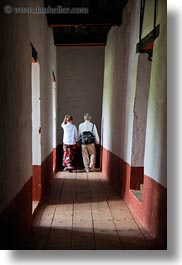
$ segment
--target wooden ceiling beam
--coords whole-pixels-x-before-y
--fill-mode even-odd
[[[61,47],[66,46],[104,46],[107,44],[104,42],[100,43],[99,41],[99,43],[95,42],[94,43],[90,43],[84,42],[86,43],[58,43],[54,45],[59,46],[63,46]]]
[[[65,16],[51,15],[47,15],[47,24],[51,27],[63,27],[79,25],[91,26],[93,25],[98,26],[111,25],[109,26],[116,25],[121,25],[122,19],[122,15],[121,13],[117,16],[118,15],[112,16],[93,16],[89,15],[81,16],[77,15],[73,16],[69,15]]]
[[[116,26],[119,24],[115,23],[114,24],[112,23],[101,23],[97,24],[99,23],[92,24],[94,23],[90,24],[89,23],[85,24],[48,24],[52,27],[72,27],[79,26],[77,27],[81,26],[79,27],[86,26]]]

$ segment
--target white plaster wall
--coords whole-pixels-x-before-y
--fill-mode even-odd
[[[123,21],[121,27],[112,27],[109,33],[105,50],[104,86],[102,111],[103,141],[103,146],[118,156],[125,161],[131,163],[132,134],[133,126],[133,111],[136,82],[136,73],[138,57],[136,53],[136,44],[138,41],[139,5],[139,1],[129,1],[124,10],[123,15]]]
[[[41,135],[39,132],[41,124],[40,117],[40,67],[39,62],[36,62],[32,64],[32,165],[41,165]]]
[[[45,15],[30,15],[28,16],[29,22],[30,36],[30,40],[34,47],[38,53],[38,60],[40,64],[40,87],[41,109],[41,160],[44,161],[48,155],[52,152],[53,145],[52,141],[53,129],[53,102],[52,97],[53,99],[52,86],[52,71],[56,72],[56,50],[53,39],[53,34],[52,29],[47,26],[47,20]],[[43,0],[35,1],[37,0],[28,0],[28,5],[35,8],[38,4],[41,8],[45,5]]]
[[[104,54],[104,47],[91,47],[83,46],[81,47],[57,47],[57,132],[58,144],[62,143],[62,133],[61,124],[65,115],[69,113],[73,115],[74,122],[77,126],[83,121],[83,117],[84,113],[88,112],[92,115],[92,120],[97,126],[99,134],[101,133],[101,118],[102,104],[103,82]]]
[[[160,23],[160,33],[159,37],[155,41],[151,73],[151,79],[148,110],[147,129],[144,166],[145,170],[145,175],[150,176],[165,187],[167,186],[167,68],[167,18],[166,1],[162,0],[158,1],[157,24]]]
[[[134,1],[130,0],[125,7],[123,14],[123,21],[121,27],[113,27],[109,33],[107,43],[105,50],[105,60],[102,116],[103,146],[131,165],[138,166],[142,166],[143,153],[144,151],[144,166],[145,174],[154,179],[165,187],[167,185],[166,162],[167,145],[166,136],[166,67],[167,61],[166,48],[167,44],[166,35],[166,0],[158,1],[157,8],[157,24],[160,24],[160,35],[155,41],[151,71],[150,89],[148,102],[145,150],[141,150],[142,157],[136,153],[132,155],[132,139],[134,139],[136,134],[135,127],[133,131],[134,111],[135,111],[134,104],[137,81],[138,61],[138,54],[136,54],[136,45],[139,40],[139,15],[140,5],[139,1]],[[153,11],[151,1],[147,0],[146,3],[145,15],[142,35],[143,37],[151,31],[153,26]],[[138,109],[142,99],[139,98]],[[140,147],[141,141],[136,144]],[[146,97],[146,95],[141,96]]]
[[[22,16],[1,14],[0,19],[1,30],[0,31],[0,50],[1,54],[0,75],[0,158],[0,212],[6,207],[32,175],[32,146],[31,135],[32,131],[31,112],[31,51],[29,35],[28,18],[24,15]],[[17,1],[9,1],[9,4],[16,4]],[[22,4],[23,0],[19,2]]]
[[[42,161],[49,155],[52,150],[52,127],[53,123],[52,112],[52,70],[56,71],[56,61],[55,48],[53,42],[52,30],[47,26],[46,15],[41,15],[13,14],[7,15],[3,13],[0,17],[0,50],[1,54],[0,75],[0,89],[1,93],[0,102],[0,177],[0,212],[5,208],[22,188],[25,183],[29,180],[32,175],[32,122],[31,118],[32,112],[31,91],[31,67],[32,63],[31,56],[31,42],[37,50],[39,55],[40,68],[41,106],[42,140]],[[36,6],[37,1],[34,0],[22,1],[9,0],[8,4],[12,6],[29,7]],[[43,1],[41,0],[38,3],[43,6]]]
[[[142,30],[142,38],[146,36],[149,32],[153,30],[154,20],[154,2],[156,1],[152,0],[145,0],[145,1],[144,18]],[[160,0],[156,2],[158,2],[158,3],[162,0]],[[158,11],[157,12],[158,14]]]
[[[53,101],[52,99],[53,105],[53,131],[52,140],[53,148],[56,148],[56,124],[57,116],[56,118],[57,103],[57,99],[56,101],[57,97],[56,84],[56,82],[54,82],[52,83],[52,87]]]

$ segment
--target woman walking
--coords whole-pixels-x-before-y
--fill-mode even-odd
[[[78,135],[76,126],[73,123],[73,118],[70,114],[66,115],[63,122],[61,126],[62,127],[64,131],[63,138],[63,153],[64,151],[63,157],[63,161],[64,171],[69,170],[71,173],[74,168],[74,161],[76,150],[78,139]]]

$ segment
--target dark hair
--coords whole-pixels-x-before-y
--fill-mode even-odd
[[[67,114],[66,117],[66,121],[69,122],[73,120],[73,117],[69,114]]]

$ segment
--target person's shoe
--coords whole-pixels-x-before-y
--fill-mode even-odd
[[[91,172],[95,172],[96,170],[96,168],[95,167],[91,167],[90,170]]]
[[[66,166],[63,170],[63,171],[67,171],[68,169]]]
[[[85,169],[86,173],[89,173],[90,172],[89,168],[87,168]]]
[[[69,172],[72,173],[72,169],[69,169]]]

